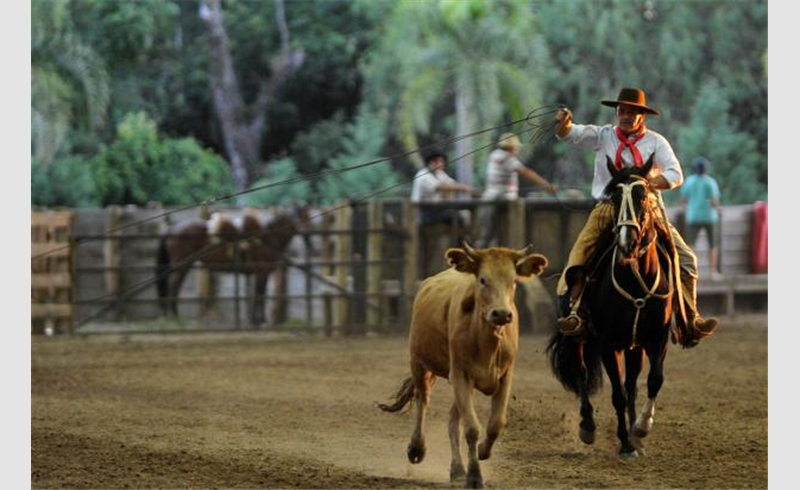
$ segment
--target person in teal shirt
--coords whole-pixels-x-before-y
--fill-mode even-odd
[[[688,228],[687,241],[694,246],[701,230],[705,230],[709,246],[709,263],[712,274],[718,273],[718,254],[716,242],[716,230],[719,217],[720,192],[717,181],[707,173],[710,163],[705,157],[697,157],[692,164],[693,175],[687,178],[680,189],[682,202],[685,206],[686,223]]]

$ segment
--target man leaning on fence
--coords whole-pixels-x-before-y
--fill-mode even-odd
[[[518,199],[519,181],[518,175],[522,175],[525,179],[538,186],[551,192],[555,192],[557,187],[535,171],[525,166],[518,158],[522,145],[518,136],[513,133],[505,133],[499,137],[496,149],[490,153],[486,168],[486,187],[482,197],[484,203],[479,209],[478,226],[476,247],[489,247],[497,232],[498,203],[512,201]]]
[[[411,202],[417,206],[417,222],[422,225],[445,224],[461,224],[461,218],[454,210],[431,207],[427,207],[423,204],[433,202],[442,201],[448,192],[464,192],[472,194],[475,190],[471,186],[459,183],[445,172],[446,155],[440,152],[432,152],[425,157],[426,167],[418,171],[414,178],[411,197]]]

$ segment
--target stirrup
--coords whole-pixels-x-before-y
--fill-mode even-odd
[[[573,312],[566,316],[557,320],[557,326],[563,335],[569,337],[580,335],[584,330],[583,319],[578,314]]]

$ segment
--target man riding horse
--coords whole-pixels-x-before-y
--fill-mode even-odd
[[[659,115],[658,111],[647,106],[644,90],[623,87],[616,100],[602,100],[601,104],[616,108],[617,126],[609,124],[602,126],[574,124],[570,110],[563,108],[556,115],[556,137],[583,149],[596,151],[592,195],[599,201],[590,214],[572,249],[558,285],[562,318],[558,318],[557,327],[566,335],[581,335],[585,329],[586,313],[581,305],[581,298],[587,278],[585,269],[597,249],[598,241],[603,232],[614,225],[613,204],[601,197],[612,177],[605,162],[609,157],[618,170],[630,166],[641,167],[653,154],[655,163],[647,179],[658,195],[660,218],[672,237],[664,237],[673,243],[679,264],[682,298],[676,307],[679,330],[678,339],[684,347],[693,347],[702,339],[713,334],[718,322],[717,318],[703,318],[698,312],[696,302],[697,265],[695,254],[678,232],[667,220],[659,190],[675,189],[683,183],[683,175],[680,164],[669,143],[662,135],[644,127],[646,114]]]

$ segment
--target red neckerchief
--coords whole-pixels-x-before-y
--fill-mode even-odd
[[[630,151],[633,157],[635,167],[642,167],[644,163],[641,153],[635,145],[638,141],[642,139],[646,133],[646,129],[643,125],[641,129],[631,141],[623,134],[618,126],[615,129],[615,133],[620,143],[616,153],[614,163],[617,170],[621,170],[623,165],[622,155],[622,151],[627,147]]]

